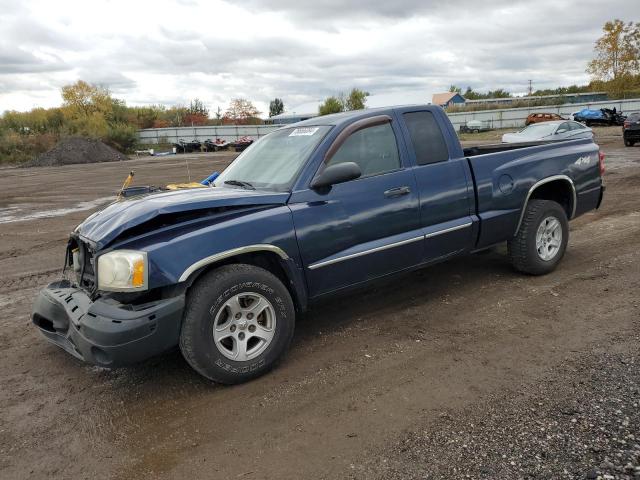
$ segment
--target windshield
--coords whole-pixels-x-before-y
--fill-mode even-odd
[[[290,189],[297,175],[315,148],[330,129],[330,125],[280,129],[263,137],[248,148],[216,179],[215,186],[231,185],[237,187],[262,189],[280,191],[286,191]]]
[[[539,123],[537,124],[533,124],[525,128],[519,132],[520,135],[533,138],[541,138],[553,134],[557,127],[557,124],[543,123]]]

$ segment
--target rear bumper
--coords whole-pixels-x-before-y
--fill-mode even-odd
[[[133,307],[107,299],[92,301],[84,291],[74,287],[67,281],[53,282],[39,293],[34,304],[32,315],[32,321],[49,341],[62,348],[75,357],[86,362],[105,367],[117,367],[141,361],[174,347],[178,342],[182,315],[185,299],[183,295]]]
[[[605,189],[606,191],[606,186],[604,185],[602,185],[600,189],[599,197],[597,202],[596,209],[599,209],[602,203],[602,202],[604,195]]]

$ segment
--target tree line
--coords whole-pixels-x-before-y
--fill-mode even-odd
[[[8,111],[0,116],[0,163],[20,163],[48,150],[64,135],[75,135],[99,139],[125,153],[135,149],[138,139],[137,133],[139,129],[212,125],[258,124],[263,123],[259,111],[250,100],[242,98],[232,99],[226,111],[219,108],[212,114],[198,97],[190,101],[188,105],[167,106],[161,105],[139,106],[128,106],[123,100],[113,97],[108,89],[81,80],[61,88],[62,106],[53,108],[35,108],[26,112]],[[285,106],[280,98],[272,102],[270,113],[283,111]]]

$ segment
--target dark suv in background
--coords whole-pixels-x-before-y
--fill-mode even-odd
[[[623,125],[623,137],[625,145],[630,147],[634,145],[636,142],[640,142],[640,113],[633,113],[628,116]]]

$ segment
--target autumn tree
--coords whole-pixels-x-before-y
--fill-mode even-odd
[[[592,75],[593,79],[601,81],[617,80],[640,73],[640,23],[626,23],[618,19],[606,22],[603,28],[603,35],[596,41],[594,49],[595,58],[588,63],[587,72]]]
[[[112,97],[108,89],[101,86],[92,84],[79,80],[75,84],[63,86],[61,90],[63,101],[62,111],[65,118],[65,133],[87,136],[101,139],[122,151],[129,151],[133,149],[137,141],[137,127],[131,124],[131,113],[124,101]]]
[[[269,109],[269,117],[274,117],[272,116],[278,115],[284,112],[284,105],[283,100],[279,98],[276,98],[270,102]]]
[[[108,89],[79,80],[75,84],[63,86],[61,90],[63,101],[62,110],[67,120],[66,125],[68,133],[83,135],[98,138],[103,138],[107,136],[109,128],[109,120],[113,118],[114,102]]]
[[[106,115],[110,114],[113,108],[113,100],[108,89],[79,80],[75,84],[63,86],[61,92],[63,100],[63,108],[66,114],[71,118],[86,117],[96,113]]]
[[[237,99],[232,99],[224,116],[225,123],[239,124],[256,123],[259,119],[260,111],[258,111],[251,101],[243,98],[235,98]]]

